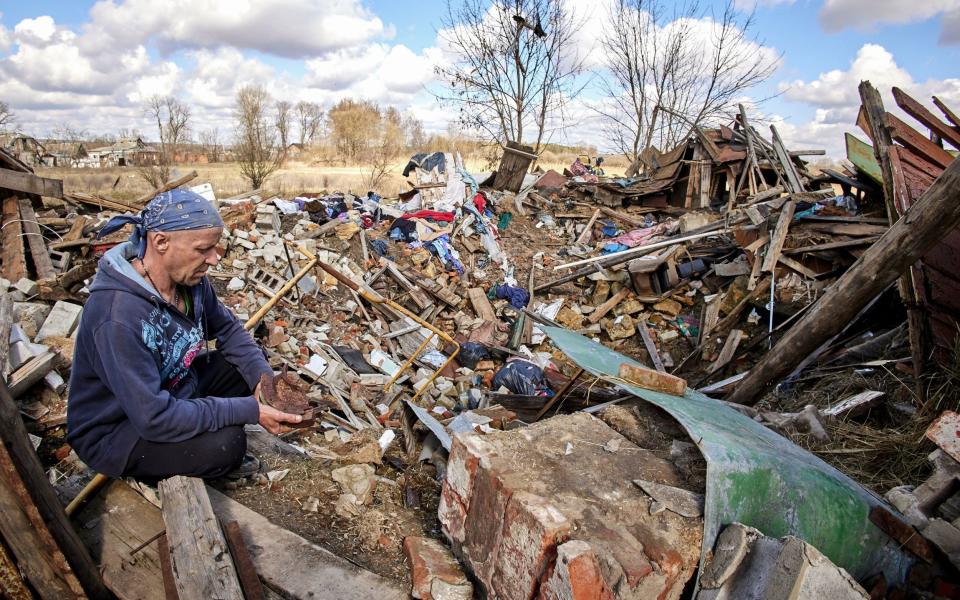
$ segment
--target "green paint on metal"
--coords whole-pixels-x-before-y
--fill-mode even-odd
[[[807,541],[860,580],[882,571],[890,583],[902,583],[911,560],[900,551],[896,543],[868,520],[869,511],[873,506],[882,505],[891,510],[881,499],[822,460],[783,437],[720,402],[691,389],[679,397],[640,388],[617,379],[620,364],[643,365],[637,361],[563,328],[541,327],[555,344],[576,363],[596,376],[607,377],[618,387],[662,408],[678,420],[701,450],[707,462],[707,478],[702,561],[724,525],[737,522],[753,527],[772,537],[792,535]]]
[[[872,145],[863,141],[849,133],[845,133],[846,150],[848,159],[852,163],[861,171],[866,174],[878,184],[882,184],[882,173],[880,164],[877,162]]]

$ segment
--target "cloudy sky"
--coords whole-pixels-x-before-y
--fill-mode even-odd
[[[193,108],[195,131],[215,126],[225,133],[230,130],[229,113],[237,87],[250,83],[262,83],[278,98],[315,101],[326,107],[347,96],[392,104],[419,117],[430,131],[444,131],[453,112],[440,108],[430,91],[438,89],[432,69],[446,58],[437,37],[441,1],[341,0],[37,0],[0,0],[0,99],[12,105],[22,129],[41,137],[63,122],[96,133],[136,128],[155,138],[142,109],[143,99],[154,94],[175,94]],[[756,8],[755,30],[763,49],[783,55],[778,68],[769,82],[750,92],[751,98],[770,98],[762,107],[791,147],[827,148],[832,156],[842,157],[843,131],[855,131],[859,80],[868,79],[880,88],[890,106],[889,87],[900,86],[928,105],[934,94],[960,110],[960,0],[758,0],[736,0],[743,9]],[[595,41],[604,26],[604,0],[569,0],[585,21],[576,40],[578,51],[596,65],[603,60]],[[594,114],[583,106],[599,98],[590,88],[571,111],[573,124],[553,141],[604,144]]]

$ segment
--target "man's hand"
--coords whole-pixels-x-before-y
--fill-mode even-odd
[[[281,424],[284,423],[300,423],[302,420],[302,416],[283,412],[266,404],[261,403],[259,407],[260,408],[259,417],[259,424],[265,428],[270,433],[275,435],[288,432],[292,429]]]

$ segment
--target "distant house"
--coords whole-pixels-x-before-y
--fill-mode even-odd
[[[296,143],[290,143],[286,149],[285,156],[288,158],[296,159],[301,157],[307,150],[304,144]]]
[[[14,134],[6,134],[0,137],[0,145],[11,154],[24,163],[32,167],[41,166],[53,166],[53,158],[44,145],[34,138],[20,133]]]
[[[153,166],[160,163],[160,151],[147,144],[140,137],[134,138],[123,138],[112,144],[88,150],[89,158],[101,167]]]
[[[89,158],[89,154],[84,143],[80,142],[69,142],[47,141],[46,147],[52,157],[53,163],[51,166],[64,167],[84,167],[99,166],[98,162],[93,161]]]

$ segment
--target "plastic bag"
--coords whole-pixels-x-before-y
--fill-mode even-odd
[[[466,342],[460,345],[460,351],[458,358],[461,365],[473,370],[480,361],[490,359],[490,353],[485,345],[475,342]]]
[[[492,389],[496,390],[503,386],[515,394],[530,395],[536,395],[544,382],[544,372],[540,367],[529,361],[522,359],[512,359],[494,375],[492,382]]]

